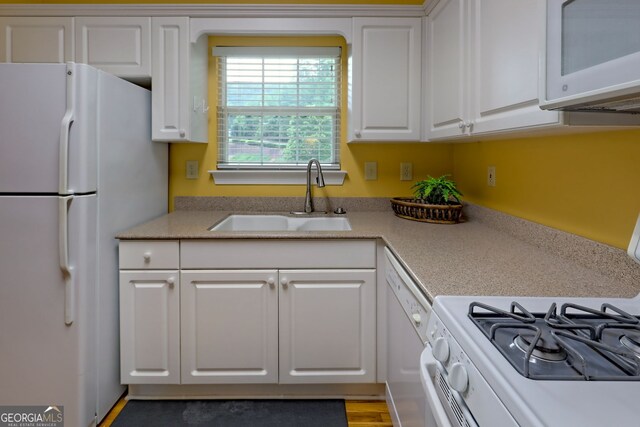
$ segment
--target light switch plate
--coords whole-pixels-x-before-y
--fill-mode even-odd
[[[377,180],[377,162],[365,162],[365,180]]]

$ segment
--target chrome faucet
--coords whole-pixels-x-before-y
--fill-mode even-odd
[[[312,199],[311,194],[311,166],[315,163],[317,171],[316,182],[318,187],[324,187],[325,185],[324,179],[321,166],[317,159],[311,159],[308,163],[307,168],[306,179],[307,177],[304,213],[311,213],[314,211]]]

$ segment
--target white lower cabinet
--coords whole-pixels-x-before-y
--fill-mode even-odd
[[[210,383],[278,383],[278,309],[277,270],[236,271],[232,270],[183,271],[181,277],[182,285],[181,294],[182,384]]]
[[[211,270],[207,271],[183,271],[181,277],[181,294],[182,384],[251,383],[358,383],[375,382],[375,270]]]
[[[280,347],[280,383],[359,383],[376,382],[375,309],[376,305],[375,280],[375,270],[280,270],[280,283],[279,339]]]
[[[160,270],[148,271],[120,271],[120,323],[121,357],[121,383],[126,384],[180,384],[180,315],[179,272],[175,270],[166,271]]]
[[[281,254],[271,260],[275,268],[258,267],[264,259],[251,257],[249,249],[266,241],[229,241],[147,241],[120,242],[121,376],[122,384],[359,384],[376,382],[376,292],[375,241],[354,240],[334,241],[274,241],[271,248],[263,248],[265,252]],[[250,269],[205,268],[232,259],[243,258]],[[326,258],[288,256],[303,249],[318,254],[326,251]],[[228,252],[218,257],[200,256],[218,252],[225,246]],[[361,255],[353,257],[346,256],[355,246]],[[177,264],[179,255],[181,269],[161,270]]]

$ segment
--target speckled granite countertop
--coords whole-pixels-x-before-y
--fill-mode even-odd
[[[353,231],[293,232],[213,232],[206,230],[231,213],[226,211],[176,211],[117,235],[121,240],[142,239],[215,239],[260,238],[288,239],[307,238],[380,238],[392,249],[422,286],[426,294],[431,300],[438,295],[569,296],[633,297],[640,293],[640,266],[625,260],[623,251],[613,248],[613,262],[623,266],[622,271],[617,264],[612,275],[589,262],[581,262],[560,256],[540,246],[509,234],[482,221],[474,220],[455,225],[441,225],[421,223],[398,218],[391,212],[349,212],[348,216]]]

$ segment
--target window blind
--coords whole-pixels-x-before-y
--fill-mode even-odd
[[[305,166],[311,158],[317,158],[325,168],[339,168],[341,66],[339,48],[229,47],[215,47],[212,54],[217,57],[218,77],[218,98],[217,117],[219,149],[218,156],[218,168],[232,168],[295,169]]]

